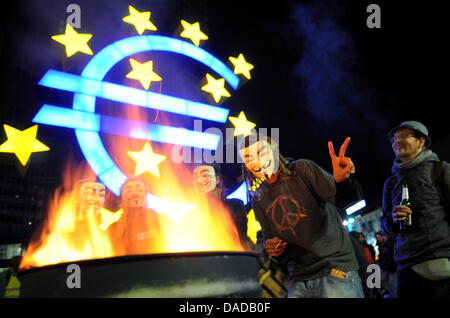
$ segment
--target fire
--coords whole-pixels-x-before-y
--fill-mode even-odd
[[[193,208],[177,218],[151,209],[146,209],[144,215],[140,215],[138,222],[144,224],[149,233],[151,243],[145,246],[138,241],[127,241],[114,229],[122,222],[125,227],[124,219],[133,217],[130,211],[123,211],[118,221],[112,223],[105,229],[102,225],[102,217],[91,211],[82,215],[78,207],[79,195],[77,187],[68,191],[67,186],[59,187],[55,192],[50,202],[47,216],[40,230],[36,232],[27,249],[21,264],[21,269],[73,261],[112,257],[133,254],[143,254],[202,251],[241,251],[245,249],[240,242],[238,233],[228,210],[218,202],[213,204],[192,190],[181,187],[178,180],[181,174],[157,181],[159,188],[152,184],[153,195],[177,202],[188,204]],[[65,180],[86,179],[86,173],[77,173],[81,178],[73,178],[73,172],[81,169],[67,169]],[[133,236],[139,236],[138,231],[131,230],[126,235]],[[185,171],[185,178],[191,177],[190,171]],[[114,215],[112,212],[102,211]]]
[[[56,190],[49,204],[47,215],[39,231],[35,233],[25,253],[20,268],[25,269],[72,261],[114,257],[122,255],[206,251],[243,251],[247,248],[241,244],[238,233],[229,211],[220,202],[212,202],[196,192],[192,186],[192,170],[185,165],[172,163],[171,156],[173,145],[163,145],[152,143],[153,152],[166,156],[167,159],[159,164],[159,177],[146,172],[138,176],[144,183],[150,196],[148,196],[147,209],[138,211],[123,209],[120,203],[115,202],[106,196],[106,204],[113,211],[121,211],[114,213],[106,210],[100,211],[91,208],[86,211],[81,211],[79,206],[80,194],[78,185],[80,180],[96,178],[89,168],[83,163],[77,167],[69,164],[63,175],[63,185]],[[147,141],[120,137],[106,139],[107,146],[114,159],[127,176],[134,177],[136,162],[127,155],[127,151],[139,151]],[[131,112],[124,115],[129,119],[149,121],[148,114],[130,105]],[[164,120],[162,114],[155,114],[160,122]],[[105,224],[105,219],[110,219],[109,224]]]
[[[99,226],[98,218],[92,209],[87,210],[84,216],[79,209],[79,199],[77,189],[72,189],[78,185],[78,180],[89,180],[96,178],[87,168],[81,166],[78,168],[66,168],[63,185],[57,188],[50,202],[46,218],[41,227],[34,235],[27,249],[20,267],[21,269],[49,264],[54,264],[66,261],[73,261],[83,259],[110,257],[114,255],[114,249],[109,239],[103,232],[98,230]]]

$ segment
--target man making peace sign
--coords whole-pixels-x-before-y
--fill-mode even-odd
[[[302,159],[288,163],[279,153],[276,143],[268,137],[250,135],[240,140],[239,152],[243,160],[243,171],[252,196],[251,203],[266,239],[265,248],[269,256],[286,258],[289,275],[289,297],[334,298],[360,298],[364,297],[360,278],[357,271],[358,265],[350,238],[343,224],[336,206],[344,206],[360,199],[362,195],[361,187],[351,175],[355,172],[354,163],[344,155],[351,138],[347,138],[341,148],[338,157],[334,151],[333,144],[329,141],[328,146],[333,168],[333,177],[311,160]]]

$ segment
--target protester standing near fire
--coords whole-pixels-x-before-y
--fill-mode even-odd
[[[105,201],[105,186],[94,178],[90,179],[79,180],[75,188],[77,196],[76,217],[73,224],[73,231],[76,233],[83,233],[90,234],[81,237],[73,242],[76,249],[80,251],[84,250],[88,246],[91,248],[95,249],[95,242],[93,242],[89,239],[93,231],[96,231],[101,224],[101,209],[103,208]]]
[[[450,298],[450,212],[449,208],[450,198],[450,164],[440,161],[437,155],[429,149],[431,142],[427,128],[422,123],[415,121],[405,121],[389,131],[388,136],[395,154],[395,158],[392,170],[393,175],[387,179],[384,185],[381,223],[383,231],[395,238],[395,244],[394,257],[397,264],[398,276],[398,294],[399,298],[415,297]],[[412,206],[407,206],[399,203],[405,199],[406,193]],[[407,219],[411,221],[410,225],[406,224]]]
[[[94,226],[99,226],[101,223],[101,210],[105,203],[106,191],[105,186],[101,183],[94,179],[87,179],[79,181],[78,187],[78,191],[77,210],[75,227],[84,226],[88,227],[90,221],[96,225]]]
[[[203,163],[196,166],[193,172],[193,185],[197,192],[206,196],[210,204],[220,203],[224,205],[230,213],[238,231],[241,243],[245,247],[251,247],[252,243],[247,235],[247,215],[245,207],[242,201],[238,199],[226,199],[222,177],[219,167],[213,164]]]
[[[333,177],[315,163],[306,159],[288,162],[279,154],[277,145],[271,138],[250,135],[240,140],[239,151],[244,163],[243,172],[252,194],[252,205],[266,240],[265,248],[268,254],[273,257],[287,258],[287,264],[289,275],[289,297],[338,298],[345,297],[363,298],[364,296],[358,271],[358,265],[349,235],[344,227],[336,205],[343,206],[360,199],[362,192],[358,183],[351,175],[356,171],[351,159],[344,155],[350,139],[346,139],[340,150],[339,156],[335,155],[332,143],[328,144],[333,167]]]
[[[132,254],[144,254],[149,252],[156,242],[155,241],[156,234],[159,232],[159,222],[157,214],[154,210],[148,209],[147,198],[147,189],[145,183],[140,179],[136,177],[127,179],[122,187],[120,197],[121,207],[123,210],[123,214],[121,218],[118,222],[111,225],[110,230],[111,236],[115,238],[114,244],[116,248],[123,247],[122,253],[127,255]]]

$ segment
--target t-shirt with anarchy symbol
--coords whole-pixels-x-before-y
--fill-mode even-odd
[[[287,243],[286,251],[279,258],[286,258],[289,275],[289,281],[293,282],[318,278],[328,275],[331,269],[335,268],[344,271],[351,271],[358,270],[358,265],[347,230],[343,226],[341,217],[336,204],[343,206],[356,201],[362,197],[362,192],[359,183],[352,177],[340,183],[336,183],[331,175],[311,160],[302,159],[290,163],[288,167],[292,172],[291,177],[281,178],[270,184],[264,183],[253,193],[252,204],[256,217],[261,225],[263,234],[266,239],[278,237]]]

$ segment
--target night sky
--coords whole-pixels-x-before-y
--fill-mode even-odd
[[[303,158],[314,160],[331,173],[327,142],[331,140],[337,150],[348,135],[352,138],[347,153],[356,165],[356,177],[364,188],[369,210],[380,205],[383,182],[390,174],[393,154],[386,137],[387,131],[404,120],[420,120],[427,126],[436,149],[443,159],[450,160],[448,137],[447,94],[448,57],[446,11],[442,3],[414,5],[408,2],[384,1],[201,1],[19,1],[11,11],[2,10],[1,73],[3,77],[1,124],[8,123],[22,130],[31,126],[31,119],[43,103],[70,106],[72,94],[59,94],[46,88],[38,87],[37,83],[47,69],[52,68],[78,74],[91,57],[80,53],[70,59],[64,59],[63,46],[50,39],[50,35],[62,34],[67,4],[76,3],[81,7],[82,26],[79,33],[92,33],[91,47],[94,53],[114,41],[137,33],[122,21],[130,3],[139,10],[152,12],[151,21],[159,27],[155,34],[175,37],[181,18],[191,22],[199,21],[209,39],[201,46],[223,61],[242,53],[256,67],[251,71],[252,79],[247,81],[220,106],[229,108],[231,117],[244,110],[247,118],[259,127],[280,128],[280,148],[283,156],[296,159]],[[181,97],[206,101],[198,87],[202,76],[195,68],[182,59],[173,59],[156,54],[162,63],[161,72],[168,74],[180,70],[175,80],[168,80],[163,92]],[[82,158],[71,129],[40,126],[38,138],[52,147],[56,167],[62,166],[68,155]],[[368,29],[366,8],[371,2],[381,6],[381,29]],[[231,188],[237,184],[238,165],[224,167],[227,185]],[[6,140],[2,130],[0,142]]]

